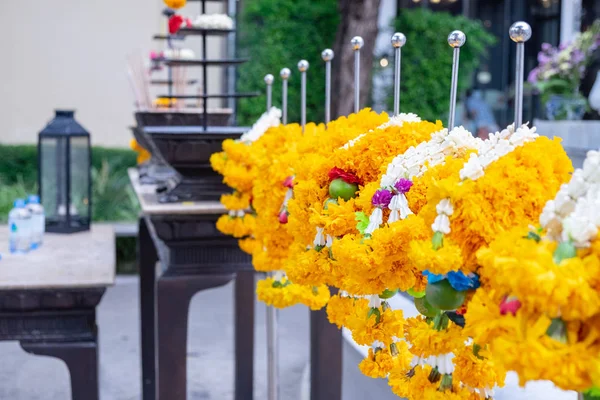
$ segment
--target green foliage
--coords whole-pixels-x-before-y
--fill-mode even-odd
[[[298,60],[305,59],[311,64],[307,74],[307,121],[319,121],[323,120],[324,86],[324,64],[320,57],[322,50],[333,46],[339,19],[337,0],[246,0],[241,14],[239,28],[239,42],[240,56],[251,57],[251,62],[242,65],[239,69],[238,88],[239,92],[258,91],[264,92],[265,87],[263,79],[268,72],[276,77],[273,87],[273,105],[281,107],[281,81],[278,71],[287,66],[292,72],[289,82],[288,99],[288,121],[298,121],[300,117],[300,80],[297,66]],[[257,98],[239,100],[238,116],[240,124],[252,124],[265,110],[265,95]]]
[[[132,221],[136,219],[139,211],[139,207],[137,199],[131,185],[125,169],[125,175],[122,170],[118,170],[112,166],[107,159],[103,159],[101,168],[92,167],[92,172],[93,191],[92,200],[92,212],[94,221]]]
[[[402,10],[394,25],[396,30],[405,34],[407,38],[407,45],[402,48],[402,62],[401,99],[403,112],[415,112],[422,118],[428,120],[441,119],[446,122],[449,104],[452,63],[452,50],[446,40],[447,34],[456,29],[463,31],[468,39],[460,52],[460,64],[458,86],[458,94],[471,86],[472,77],[481,60],[487,53],[487,48],[495,43],[495,37],[487,32],[480,22],[460,16],[418,8],[419,9]],[[394,101],[390,96],[390,107]]]
[[[136,154],[132,151],[124,149],[111,149],[96,147],[92,148],[92,177],[93,181],[92,208],[94,221],[131,221],[136,219],[138,214],[138,204],[128,179],[127,169],[136,165]],[[23,198],[32,193],[37,193],[37,148],[33,145],[0,145],[0,222],[5,222],[8,214],[16,198]]]

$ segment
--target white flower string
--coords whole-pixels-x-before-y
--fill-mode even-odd
[[[240,138],[239,141],[244,142],[253,142],[257,140],[270,128],[279,126],[281,122],[281,118],[282,114],[281,110],[273,106],[271,109],[261,115],[261,116],[249,131],[245,132]]]
[[[344,149],[348,149],[352,147],[357,143],[364,137],[375,130],[388,128],[390,126],[402,126],[404,122],[421,122],[421,118],[415,114],[411,113],[403,113],[392,117],[386,122],[374,129],[368,131],[359,135],[353,139],[349,140],[345,145],[340,148]]]
[[[391,211],[387,223],[391,223],[406,218],[413,213],[408,206],[408,201],[405,194],[412,184],[412,179],[422,176],[429,168],[443,163],[446,156],[456,156],[470,149],[477,149],[482,141],[462,127],[456,127],[449,134],[447,129],[434,133],[429,141],[421,143],[415,147],[411,147],[402,154],[394,158],[388,166],[386,172],[382,177],[380,183],[381,190],[387,190],[393,194],[387,206]],[[371,234],[380,227],[383,222],[383,212],[382,207],[376,207],[369,218],[369,224],[365,230],[365,234]],[[403,182],[402,179],[406,180],[411,182]]]
[[[525,123],[515,131],[514,124],[511,124],[505,129],[489,136],[487,140],[479,142],[479,148],[477,153],[472,153],[467,161],[459,173],[460,180],[464,181],[468,179],[474,181],[485,175],[485,168],[495,161],[508,154],[518,147],[533,141],[539,136],[536,132],[536,127],[530,128]],[[446,198],[441,200],[436,207],[437,215],[432,225],[432,231],[444,234],[450,234],[450,217],[453,212],[453,208],[450,199]]]
[[[201,14],[193,21],[192,26],[199,29],[205,29],[226,30],[233,29],[234,23],[232,18],[225,14]]]

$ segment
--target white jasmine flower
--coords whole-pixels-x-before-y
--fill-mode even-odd
[[[565,241],[572,240],[576,247],[589,247],[590,241],[595,238],[598,232],[597,227],[584,217],[573,215],[571,215],[563,221],[563,226],[562,239]]]
[[[555,210],[554,201],[555,200],[549,200],[545,205],[539,219],[541,226],[545,228],[551,221],[557,217]]]
[[[575,202],[571,198],[566,192],[559,191],[556,196],[554,200],[554,206],[557,214],[562,216],[566,216],[574,211],[575,206]]]
[[[433,224],[432,225],[432,230],[435,232],[440,232],[444,234],[449,234],[450,232],[450,223],[449,219],[447,215],[441,214],[436,217]]]
[[[369,218],[369,223],[365,231],[366,234],[371,234],[377,229],[378,229],[383,222],[383,212],[381,208],[376,207],[373,212]]]
[[[279,270],[277,270],[273,272],[273,279],[276,281],[281,281],[284,277],[284,275],[283,271]]]
[[[587,192],[588,186],[584,178],[582,169],[577,169],[573,174],[571,180],[566,186],[567,193],[574,199],[578,198],[582,196]],[[563,190],[562,185],[560,190]]]
[[[269,128],[278,126],[281,121],[280,121],[282,113],[278,108],[272,107],[271,109],[261,115],[261,116],[248,132],[244,133],[240,138],[240,141],[245,142],[253,142],[260,138]]]
[[[381,300],[379,296],[380,295],[371,295],[369,301],[369,308],[379,308],[381,305]]]
[[[324,229],[320,227],[318,227],[316,228],[317,232],[315,238],[313,241],[313,247],[321,246],[325,246],[326,244],[325,238],[323,232]]]
[[[444,214],[449,216],[453,214],[453,206],[449,198],[445,198],[440,201],[436,206],[436,210],[438,214]]]
[[[469,160],[465,163],[463,167],[460,171],[460,180],[468,179],[475,180],[484,175],[483,169],[476,155],[471,153]]]
[[[333,239],[331,235],[326,235],[326,247],[331,248],[333,243]]]

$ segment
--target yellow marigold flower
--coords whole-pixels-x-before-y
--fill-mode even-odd
[[[217,221],[216,225],[217,229],[223,233],[230,235],[236,238],[242,238],[248,236],[252,233],[254,226],[254,216],[250,214],[246,214],[242,217],[233,217],[226,214],[220,217]]]
[[[256,291],[258,299],[268,305],[278,308],[285,308],[300,303],[300,297],[298,292],[293,284],[288,284],[285,286],[275,287],[272,285],[276,282],[271,278],[267,278],[257,282],[257,287]],[[288,282],[285,278],[280,282],[284,285]]]
[[[175,9],[178,9],[184,7],[186,4],[186,0],[163,0],[167,7]]]
[[[301,286],[302,290],[300,294],[300,302],[314,311],[319,310],[325,306],[330,299],[330,291],[328,287],[324,285],[318,286]]]
[[[420,241],[412,241],[409,245],[408,258],[413,265],[418,269],[422,271],[426,270],[435,274],[444,274],[451,271],[458,271],[463,264],[461,249],[457,246],[449,242],[445,242],[443,247],[437,250],[433,250],[431,240],[422,240]]]
[[[219,153],[214,153],[210,156],[209,160],[212,168],[214,170],[222,175],[226,165],[227,161],[227,157],[225,153],[223,152],[217,152]]]
[[[367,309],[368,305],[368,300],[363,298],[357,298],[342,296],[336,294],[330,298],[327,307],[327,313],[329,322],[336,325],[340,328],[346,325],[347,318],[352,314],[355,306],[355,303],[361,303],[356,306],[362,309]]]
[[[252,254],[256,251],[258,245],[256,239],[252,238],[246,238],[244,239],[238,240],[238,244],[241,250],[245,252],[245,253]]]
[[[394,366],[394,360],[388,349],[378,349],[375,353],[372,348],[369,348],[367,357],[362,360],[359,364],[360,371],[365,375],[372,378],[385,378]]]
[[[317,285],[322,282],[329,283],[326,277],[330,275],[331,264],[329,258],[329,253],[327,249],[322,249],[320,252],[313,249],[298,249],[293,254],[288,260],[285,265],[285,270],[292,281],[307,285]]]
[[[231,210],[244,210],[249,209],[250,205],[250,197],[248,193],[235,192],[231,194],[223,194],[220,199],[220,202],[224,205],[226,209]]]
[[[466,339],[462,328],[449,321],[448,328],[439,331],[433,328],[433,325],[428,323],[423,316],[420,316],[407,319],[405,328],[407,341],[411,344],[410,352],[419,357],[423,357],[436,356],[442,354],[450,353],[463,346]]]
[[[477,357],[473,351],[473,346],[464,346],[456,355],[453,360],[454,367],[453,379],[471,388],[476,389],[494,388],[496,386],[503,388],[506,374],[506,370],[492,359],[480,357],[482,352]]]
[[[353,313],[346,319],[347,327],[352,333],[354,339],[358,344],[365,345],[369,345],[378,340],[388,346],[392,344],[394,336],[399,337],[403,336],[403,326],[404,322],[402,310],[392,310],[388,308],[384,311],[380,308],[378,314],[374,313],[369,314],[370,309],[367,303],[367,309],[364,308],[362,303],[359,304],[355,303]]]

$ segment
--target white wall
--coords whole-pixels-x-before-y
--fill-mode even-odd
[[[128,146],[131,135],[127,127],[133,124],[134,99],[126,73],[126,56],[137,50],[147,54],[151,50],[161,50],[165,43],[151,40],[154,33],[165,33],[165,18],[160,14],[164,6],[162,0],[39,0],[16,1],[0,0],[0,25],[3,29],[0,39],[0,143],[35,143],[38,133],[53,116],[55,108],[76,108],[76,119],[91,132],[93,145],[112,146]],[[209,56],[216,56],[221,53],[223,38],[209,41]],[[218,90],[221,83],[218,72],[209,70],[209,90]],[[191,3],[183,11],[183,15],[196,16],[199,12],[201,3]],[[196,37],[186,43],[199,55],[202,46]],[[221,12],[221,5],[210,2],[208,12]],[[194,68],[193,75],[199,75],[201,68]]]

